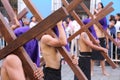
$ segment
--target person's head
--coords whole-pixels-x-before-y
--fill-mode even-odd
[[[66,22],[68,23],[74,19],[71,18],[73,17],[69,15],[68,17],[67,15]]]
[[[117,38],[120,39],[120,32],[117,32]]]
[[[116,20],[119,21],[120,21],[120,13],[117,13],[115,17]]]
[[[104,3],[100,2],[98,4],[98,9],[104,8],[103,4]]]
[[[36,22],[36,18],[33,16],[30,18],[30,22]]]
[[[25,18],[22,19],[24,26],[26,25],[29,25],[29,19]]]
[[[110,21],[116,18],[115,17],[114,15],[110,15],[109,20]]]
[[[115,19],[111,19],[109,24],[110,26],[114,26],[116,24],[116,20]]]

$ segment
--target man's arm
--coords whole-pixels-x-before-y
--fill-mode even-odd
[[[85,32],[81,34],[81,38],[83,39],[84,43],[91,47],[91,48],[102,51],[107,52],[107,49],[103,48],[104,47],[100,47],[96,45],[94,45],[90,40],[86,39],[89,37],[88,36]]]
[[[59,33],[59,37],[57,38],[55,38],[50,35],[48,35],[48,34],[43,36],[41,40],[41,42],[42,42],[50,46],[56,47],[65,46],[67,43],[66,35],[64,29],[62,25],[62,21],[61,20],[58,24],[57,22],[57,25]]]
[[[16,16],[14,16],[15,24],[10,27],[13,29],[13,30],[19,27],[20,25],[20,24]]]

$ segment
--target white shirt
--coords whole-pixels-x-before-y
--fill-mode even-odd
[[[76,20],[75,19],[72,23],[72,24],[74,28],[74,33],[78,31],[78,29],[79,31],[81,27],[80,26]],[[75,37],[77,38],[75,39],[79,39],[79,35]]]
[[[115,25],[116,30],[117,31],[115,32],[120,31],[120,21],[117,21]]]
[[[30,22],[30,23],[29,27],[32,28],[38,23],[36,22]]]

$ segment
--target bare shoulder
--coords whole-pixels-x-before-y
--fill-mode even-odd
[[[89,36],[85,33],[87,32],[82,32],[81,35],[82,38],[87,39],[88,37]]]
[[[48,41],[49,41],[50,38],[52,38],[50,35],[46,34],[41,37],[41,42],[46,43]]]

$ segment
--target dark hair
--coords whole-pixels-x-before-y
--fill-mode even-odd
[[[32,22],[32,18],[34,17],[33,15],[30,19],[30,22]]]
[[[119,22],[120,20],[120,13],[115,14],[119,17]]]
[[[117,36],[118,35],[120,32],[117,32]]]
[[[101,8],[104,8],[103,3],[101,2],[97,3],[99,4],[103,7]]]
[[[69,18],[70,20],[74,20],[74,18],[70,15],[69,14],[66,18],[66,19]]]
[[[115,18],[115,16],[114,15],[110,15],[110,17],[109,21],[116,19]]]
[[[114,23],[115,25],[117,21],[115,19],[111,19],[110,21],[114,21]]]

